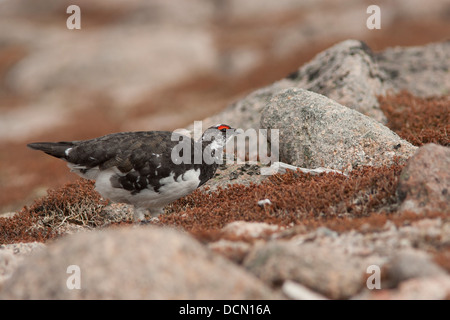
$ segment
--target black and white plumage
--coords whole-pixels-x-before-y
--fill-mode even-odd
[[[27,144],[30,148],[42,151],[50,155],[67,161],[72,171],[85,178],[95,180],[95,189],[104,197],[116,202],[126,203],[135,205],[135,220],[144,220],[144,214],[148,209],[153,217],[162,213],[165,206],[178,199],[189,194],[213,177],[222,157],[223,148],[228,140],[236,134],[236,130],[225,124],[220,124],[206,129],[199,141],[195,141],[187,136],[167,131],[150,131],[114,133],[93,139],[87,140],[67,142],[41,142]]]

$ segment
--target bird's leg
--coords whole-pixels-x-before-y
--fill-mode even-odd
[[[158,216],[163,213],[163,208],[154,208],[150,209],[139,207],[141,208],[135,208],[134,213],[134,221],[138,223],[144,224],[152,222],[159,221]],[[146,220],[146,215],[147,217],[149,214],[150,218]]]
[[[164,208],[162,207],[160,208],[153,208],[148,210],[150,213],[152,219],[154,218],[158,218],[159,215],[164,213]]]

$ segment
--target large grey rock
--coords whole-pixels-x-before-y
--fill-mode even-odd
[[[400,212],[407,211],[412,211],[418,213],[436,212],[450,213],[450,148],[434,144],[428,144],[419,148],[409,161],[401,173],[397,191],[402,203],[399,210]]]
[[[295,84],[295,87],[302,88],[318,93],[322,94],[350,108],[354,109],[383,123],[387,121],[379,106],[377,95],[385,94],[386,88],[385,79],[387,78],[384,72],[378,67],[371,49],[363,42],[356,40],[347,40],[337,44],[330,48],[320,53],[311,61],[300,68],[297,73],[294,73],[291,77]]]
[[[173,229],[152,227],[123,228],[85,233],[66,237],[48,246],[48,249],[27,259],[24,263],[5,284],[0,293],[1,299],[257,299],[278,298],[275,294],[257,279],[227,260],[213,253],[189,236]],[[68,289],[67,281],[71,282],[75,273],[66,273],[70,265],[78,265],[80,273],[80,289]]]
[[[450,78],[449,74],[450,66],[450,40],[442,42],[429,44],[424,46],[406,47],[398,47],[388,48],[376,55],[376,60],[379,66],[387,75],[389,80],[389,84],[393,91],[407,90],[415,95],[424,97],[445,95],[450,93]]]
[[[404,161],[410,157],[417,148],[401,138],[389,129],[377,121],[354,110],[341,105],[325,96],[306,90],[294,88],[290,88],[282,91],[273,97],[262,113],[261,122],[261,127],[268,129],[279,129],[279,151],[280,161],[306,168],[325,167],[340,170],[345,170],[364,165],[379,166],[391,164],[396,157]]]

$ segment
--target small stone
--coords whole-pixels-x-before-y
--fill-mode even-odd
[[[248,240],[259,238],[264,238],[273,233],[280,230],[280,227],[276,225],[271,225],[267,223],[261,222],[253,222],[239,221],[228,223],[228,224],[220,230],[223,236],[231,237],[236,238],[240,238]]]
[[[328,299],[324,296],[317,293],[298,283],[288,280],[283,283],[282,287],[282,291],[288,298],[298,300],[326,300]]]
[[[233,241],[222,239],[218,241],[213,242],[208,244],[208,248],[217,253],[223,256],[236,263],[240,264],[248,253],[252,247],[250,243],[242,241]]]
[[[272,205],[272,202],[268,199],[262,199],[264,200],[260,200],[257,202],[258,206],[263,207],[266,205]]]
[[[387,286],[392,287],[396,287],[402,282],[409,279],[414,278],[434,276],[445,275],[446,273],[443,269],[436,265],[426,253],[416,250],[409,250],[405,251],[401,251],[395,252],[395,255],[390,262],[387,263],[384,268],[385,277],[387,278]]]
[[[450,148],[434,144],[426,144],[418,149],[416,153],[409,160],[406,166],[403,170],[400,176],[397,192],[402,203],[399,209],[399,212],[411,211],[420,214],[425,214],[428,212],[435,212],[450,213],[450,194],[444,191],[450,189]]]
[[[232,180],[237,179],[239,176],[240,175],[239,172],[235,171],[231,172],[229,175],[229,179]]]

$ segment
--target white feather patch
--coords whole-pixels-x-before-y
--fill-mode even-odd
[[[69,156],[70,151],[74,148],[69,148],[65,150],[65,153],[66,157]]]
[[[113,188],[111,182],[111,177],[119,173],[117,171],[111,168],[106,170],[102,171],[97,175],[95,187],[98,192],[104,197],[116,202],[120,202],[132,204],[139,208],[140,207],[147,208],[153,211],[158,210],[178,199],[193,192],[198,186],[200,182],[200,169],[196,170],[192,169],[177,177],[177,179],[174,178],[174,173],[172,173],[167,177],[161,179],[160,182],[161,186],[156,193],[153,188],[149,187],[133,195],[130,191],[120,188]]]

